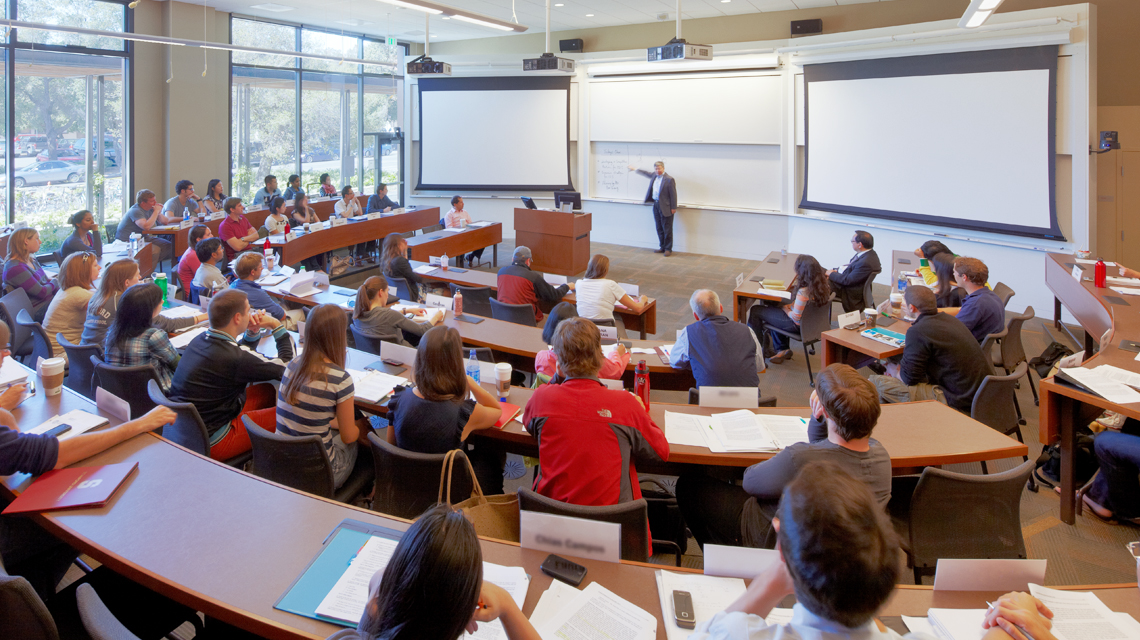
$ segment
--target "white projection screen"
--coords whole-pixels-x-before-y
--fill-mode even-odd
[[[420,144],[418,189],[453,191],[549,191],[573,188],[570,179],[569,107],[570,77],[527,77],[421,78],[418,83],[419,91]]]
[[[1057,223],[1054,190],[1057,46],[1038,47],[806,65],[805,164],[803,208],[1017,235],[1063,239]]]

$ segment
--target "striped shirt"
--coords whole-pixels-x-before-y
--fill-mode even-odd
[[[312,435],[320,435],[331,463],[335,468],[337,451],[332,443],[337,407],[341,402],[351,402],[354,397],[354,385],[351,377],[344,369],[333,364],[326,364],[325,380],[317,379],[297,390],[294,402],[290,403],[285,395],[285,389],[301,364],[299,359],[291,362],[286,368],[279,388],[276,407],[277,433],[297,437]]]

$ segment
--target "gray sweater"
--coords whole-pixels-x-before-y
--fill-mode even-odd
[[[404,337],[403,331],[420,337],[432,326],[427,323],[421,324],[409,319],[402,314],[388,307],[373,307],[358,318],[353,318],[353,326],[363,335],[403,345],[410,346]]]

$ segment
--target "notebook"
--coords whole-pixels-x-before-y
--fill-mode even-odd
[[[2,512],[7,515],[20,513],[41,512],[104,506],[124,482],[129,477],[138,469],[138,462],[113,464],[93,467],[74,467],[49,471],[38,478]]]

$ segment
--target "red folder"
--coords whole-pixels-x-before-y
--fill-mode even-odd
[[[502,409],[502,414],[500,418],[493,426],[497,429],[503,429],[507,423],[518,415],[521,411],[520,407],[516,405],[500,400],[500,404]]]
[[[38,478],[4,510],[3,514],[52,511],[90,507],[101,507],[110,499],[127,478],[137,470],[137,463],[120,463],[102,466],[70,468],[49,471]]]

